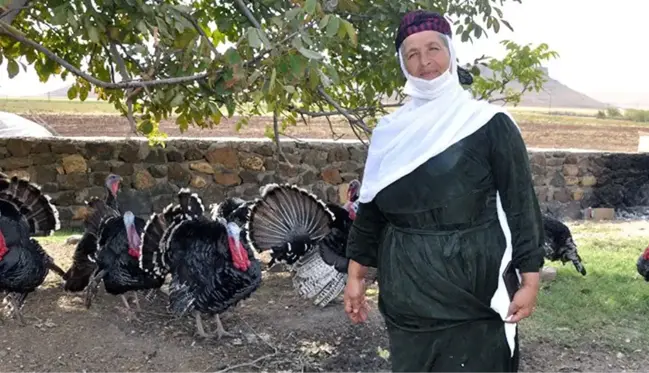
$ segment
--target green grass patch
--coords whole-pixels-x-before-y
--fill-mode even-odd
[[[65,99],[53,99],[49,100],[45,99],[15,99],[0,99],[0,111],[10,112],[20,114],[40,113],[47,114],[101,114],[105,115],[110,114],[120,115],[113,105],[104,101],[88,100],[83,102],[79,100],[72,101]]]
[[[106,102],[89,99],[83,102],[79,100],[70,101],[65,98],[58,98],[49,100],[38,98],[6,98],[0,100],[0,110],[20,114],[97,114],[106,115],[110,114],[121,115],[112,105]],[[541,108],[511,107],[508,108],[516,120],[520,123],[559,125],[624,126],[645,126],[649,127],[649,123],[640,123],[622,119],[614,119],[608,118],[598,119],[593,116],[588,116],[585,109],[567,109],[564,116],[561,112],[548,113]],[[576,115],[567,115],[574,111]],[[397,109],[389,109],[392,111]]]
[[[532,318],[524,321],[521,325],[521,333],[528,339],[542,339],[569,344],[588,343],[595,342],[616,350],[629,352],[644,348],[649,342],[649,335],[646,331],[649,327],[649,283],[645,282],[636,271],[636,261],[649,242],[649,233],[636,232],[630,235],[624,224],[602,224],[591,223],[571,227],[572,231],[588,273],[586,277],[579,275],[571,264],[545,263],[549,266],[558,267],[558,274],[554,281],[544,283],[540,292],[537,309]]]

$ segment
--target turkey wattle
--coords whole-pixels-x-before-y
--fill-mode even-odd
[[[565,265],[566,262],[572,262],[578,272],[585,276],[587,272],[578,253],[576,245],[569,229],[565,224],[549,216],[543,216],[543,220],[545,235],[544,249],[546,258],[551,261],[555,261],[559,260]]]
[[[148,221],[143,236],[141,267],[148,273],[158,276],[171,275],[171,281],[169,295],[169,310],[175,314],[182,315],[190,311],[195,316],[198,335],[208,337],[201,320],[201,314],[214,315],[217,325],[217,335],[219,339],[230,334],[225,331],[218,315],[247,298],[261,285],[261,265],[254,257],[252,250],[244,248],[240,240],[240,229],[238,225],[220,218],[215,221],[203,216],[202,202],[196,194],[191,194],[187,188],[179,192],[180,205],[176,206],[168,206],[162,213],[153,215]],[[190,206],[201,206],[200,209]]]
[[[10,293],[6,299],[13,313],[24,325],[24,320],[20,310],[28,294],[32,292],[43,282],[51,269],[63,278],[65,272],[54,264],[53,260],[33,237],[48,236],[60,228],[57,209],[50,202],[50,198],[41,192],[38,186],[28,181],[0,173],[0,292]]]
[[[282,185],[270,184],[263,188],[261,197],[252,205],[247,226],[249,245],[259,252],[271,250],[271,265],[277,260],[293,266],[293,284],[299,295],[312,300],[316,305],[325,306],[339,295],[343,290],[346,282],[348,260],[345,254],[348,232],[355,216],[360,183],[356,180],[350,183],[347,202],[343,207],[333,204],[326,204],[316,196],[296,186],[287,184]]]

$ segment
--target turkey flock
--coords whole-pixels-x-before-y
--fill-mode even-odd
[[[159,293],[164,294],[169,313],[178,316],[192,315],[195,320],[197,334],[204,337],[215,336],[219,339],[229,335],[218,316],[251,296],[262,284],[262,264],[256,254],[269,251],[271,259],[269,266],[282,262],[290,267],[292,282],[296,293],[321,307],[325,307],[340,296],[346,283],[348,260],[345,255],[348,233],[356,215],[361,184],[357,179],[349,183],[346,202],[342,205],[326,203],[305,189],[289,184],[268,184],[260,189],[260,196],[252,200],[230,197],[206,209],[200,196],[185,187],[177,193],[177,200],[144,220],[118,204],[121,176],[112,174],[106,178],[104,198],[91,197],[86,203],[89,211],[84,221],[84,231],[72,255],[72,264],[66,272],[58,267],[35,238],[52,235],[60,226],[57,209],[37,185],[29,181],[0,173],[0,293],[6,293],[4,300],[9,316],[14,316],[23,324],[22,308],[27,296],[42,284],[50,270],[61,278],[63,291],[81,294],[86,307],[90,307],[102,282],[106,293],[120,297],[130,316],[137,319],[136,312],[141,310],[138,293],[145,292],[148,299]],[[569,230],[564,224],[550,217],[544,217],[546,259],[573,263],[579,273],[587,274]],[[214,318],[217,326],[215,334],[206,332],[202,319],[203,315]],[[371,269],[366,276],[366,284],[377,280],[377,269]],[[126,295],[131,295],[135,310]]]

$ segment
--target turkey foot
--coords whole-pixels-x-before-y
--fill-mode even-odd
[[[198,311],[194,311],[195,318],[196,320],[197,334],[202,337],[207,339],[208,338],[213,338],[214,336],[213,334],[209,334],[206,332],[202,322],[201,316]],[[234,335],[230,333],[225,331],[218,315],[216,314],[215,319],[217,323],[216,337],[219,341],[223,337],[234,337]]]
[[[224,328],[223,327],[222,323],[218,314],[216,315],[215,316],[215,320],[217,324],[217,339],[219,340],[223,337],[234,337],[233,333],[226,332]]]
[[[26,323],[21,311],[21,307],[24,300],[24,296],[22,294],[15,296],[11,294],[4,298],[3,303],[7,303],[5,307],[10,309],[8,313],[9,317],[14,316],[18,319],[20,325],[25,327]]]
[[[137,316],[137,312],[131,308],[125,295],[124,294],[120,295],[120,296],[125,306],[124,310],[125,310],[127,318],[128,321],[132,321],[134,320],[140,322],[140,320]],[[137,302],[137,306],[139,309],[139,302]]]

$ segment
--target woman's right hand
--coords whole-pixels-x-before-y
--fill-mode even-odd
[[[362,278],[348,277],[347,283],[344,292],[344,297],[345,311],[352,322],[356,324],[364,322],[367,318],[369,309],[366,301],[364,280]]]

